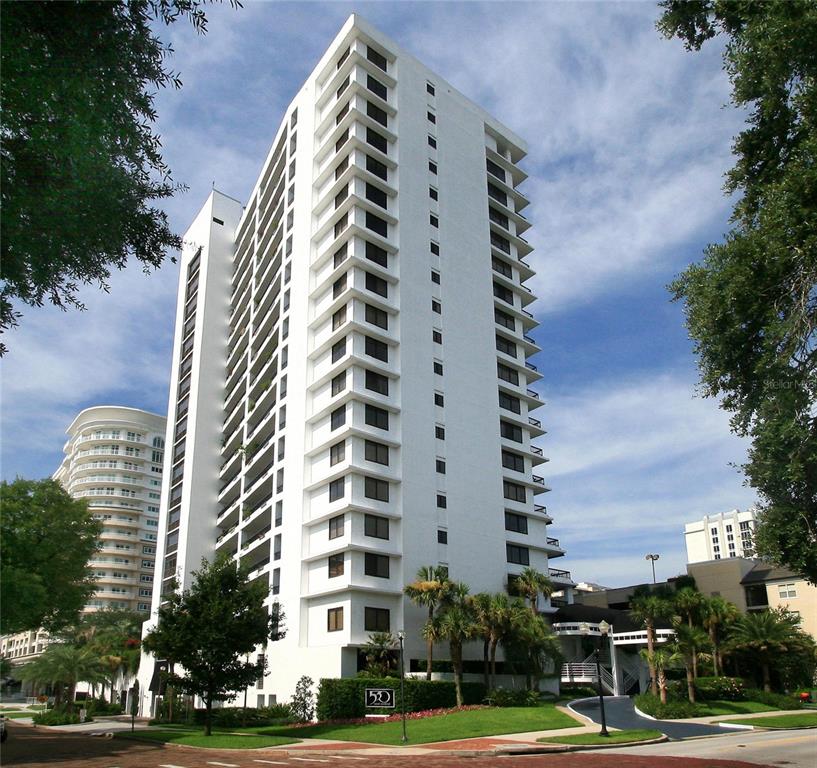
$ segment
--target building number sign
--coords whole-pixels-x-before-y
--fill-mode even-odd
[[[365,688],[365,706],[368,708],[395,708],[395,690],[388,688]]]

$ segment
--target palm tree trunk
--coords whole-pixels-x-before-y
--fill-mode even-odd
[[[767,692],[771,692],[770,673],[770,668],[768,663],[764,663],[761,665],[762,669],[763,685],[763,690]]]
[[[709,629],[709,635],[713,648],[712,658],[713,668],[713,673],[715,677],[719,677],[719,658],[718,660],[719,651],[717,639],[716,625],[711,625]]]
[[[651,691],[653,696],[658,696],[658,688],[656,676],[656,669],[652,660],[654,649],[654,627],[653,622],[648,620],[646,623],[647,643],[648,653],[648,665],[651,682]]]
[[[688,698],[690,703],[695,703],[695,694],[693,670],[693,661],[691,658],[689,662],[685,665],[687,682]]]
[[[450,651],[451,649],[451,657],[454,674],[454,678],[456,699],[456,703],[457,707],[463,707],[462,684],[462,648],[461,643],[455,642],[451,642]]]
[[[426,680],[430,681],[432,676],[433,656],[433,649],[434,643],[433,639],[430,635],[427,641],[427,649]],[[434,607],[429,605],[428,618],[429,623],[433,621],[434,615]]]
[[[498,638],[494,638],[491,640],[490,651],[490,684],[489,689],[493,689],[495,687],[496,673],[496,654],[498,642]]]
[[[660,698],[662,704],[667,704],[667,696],[666,679],[664,671],[660,670],[658,673],[659,682]]]
[[[490,663],[489,659],[490,649],[490,638],[486,637],[483,642],[484,679],[486,690],[490,690]]]

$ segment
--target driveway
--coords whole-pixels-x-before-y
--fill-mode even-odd
[[[686,723],[677,721],[655,720],[639,716],[636,712],[632,701],[629,697],[620,696],[616,697],[604,697],[607,724],[618,729],[657,729],[671,739],[678,740],[715,735],[723,735],[729,731],[720,727],[695,723]],[[570,703],[570,708],[600,724],[600,708],[598,698],[578,700]]]

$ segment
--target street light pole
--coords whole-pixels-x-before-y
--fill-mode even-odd
[[[656,584],[655,561],[661,558],[659,554],[653,554],[651,553],[646,555],[645,559],[650,560],[652,567],[653,583]]]
[[[595,650],[595,656],[597,671],[597,676],[601,721],[601,728],[599,735],[605,737],[609,736],[606,725],[606,717],[601,675],[600,653],[603,640],[609,632],[610,626],[606,621],[602,620],[598,626],[601,637],[599,645]]]
[[[401,705],[402,727],[402,743],[408,742],[406,728],[406,718],[404,692],[404,648],[405,632],[401,630],[397,632],[400,648],[400,689]]]

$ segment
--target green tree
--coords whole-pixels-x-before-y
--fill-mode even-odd
[[[691,587],[683,587],[676,592],[673,599],[673,604],[674,608],[687,623],[687,625],[690,629],[701,622],[701,615],[706,599],[698,590]],[[693,676],[696,680],[698,676],[697,663],[697,656],[693,654]]]
[[[532,609],[534,613],[538,613],[538,599],[541,594],[548,598],[554,591],[554,586],[548,576],[531,567],[526,567],[513,581],[514,589],[516,593],[523,596],[529,600]]]
[[[423,634],[427,644],[426,675],[427,680],[431,679],[434,645],[436,641],[435,612],[445,600],[450,584],[447,568],[439,566],[423,566],[417,572],[415,581],[405,586],[404,593],[414,604],[427,609],[427,619]]]
[[[59,307],[82,307],[76,295],[80,283],[95,283],[105,290],[112,270],[123,268],[131,256],[150,269],[160,266],[167,251],[181,248],[181,237],[170,230],[166,214],[154,204],[179,190],[162,158],[160,138],[153,130],[157,89],[182,86],[178,75],[167,68],[172,48],[157,37],[155,21],[167,25],[186,17],[200,35],[207,31],[203,0],[109,0],[97,2],[11,2],[0,5],[3,34],[1,98],[2,106],[2,252],[0,256],[0,330],[16,324],[19,314],[12,306],[12,299],[35,307],[47,300]]]
[[[81,681],[93,684],[105,680],[106,670],[98,655],[91,648],[56,642],[48,645],[44,652],[22,668],[20,675],[22,679],[38,686],[52,685],[56,688],[55,703],[59,703],[64,690],[68,709],[73,710],[76,685]]]
[[[478,631],[472,604],[468,597],[468,586],[461,582],[452,582],[446,604],[439,618],[439,633],[441,637],[449,642],[451,661],[453,668],[457,707],[463,706],[462,684],[463,668],[463,644],[475,636]]]
[[[55,480],[32,481],[19,478],[10,483],[0,482],[0,550],[2,554],[0,565],[0,600],[2,607],[0,618],[0,633],[4,634],[41,628],[54,632],[76,622],[79,611],[94,592],[95,582],[87,564],[99,545],[100,524],[92,518],[85,501],[73,499]]]
[[[512,608],[510,628],[503,642],[507,660],[521,660],[524,666],[527,690],[537,690],[540,678],[557,668],[562,658],[560,642],[551,629],[544,617],[527,606],[520,610]]]
[[[713,674],[717,676],[723,672],[723,661],[720,649],[723,629],[739,618],[740,612],[735,605],[719,596],[715,596],[706,599],[702,609],[704,627],[708,633],[712,647]]]
[[[732,413],[732,430],[752,439],[745,471],[749,483],[759,492],[762,503],[755,543],[759,555],[817,581],[817,198],[817,4],[811,0],[736,2],[729,0],[665,0],[658,28],[667,38],[678,37],[689,50],[698,50],[709,38],[725,36],[724,65],[732,84],[732,103],[747,112],[747,126],[734,140],[735,165],[727,176],[727,193],[737,193],[730,230],[723,243],[708,245],[702,262],[691,266],[669,286],[674,298],[685,302],[686,325],[695,344],[704,395],[720,398],[722,407]]]
[[[384,677],[394,675],[396,662],[395,646],[396,640],[393,634],[389,632],[374,632],[369,635],[362,649],[366,660],[366,671],[374,677]]]
[[[729,651],[738,653],[746,658],[754,665],[760,668],[764,690],[771,691],[771,671],[776,665],[779,658],[801,654],[810,657],[813,666],[814,642],[799,628],[799,617],[783,609],[748,612],[731,625],[728,640],[725,644]]]
[[[664,645],[654,648],[652,652],[645,649],[639,651],[640,656],[646,661],[650,669],[654,671],[661,702],[667,704],[667,688],[666,669],[670,668],[677,662],[681,660],[679,654],[670,646]]]
[[[699,627],[686,625],[680,622],[675,622],[675,638],[671,647],[684,667],[686,674],[688,699],[690,703],[695,703],[695,673],[698,661],[706,661],[712,657],[706,651],[709,646],[709,639],[707,633]]]
[[[211,715],[213,702],[225,699],[254,682],[266,669],[245,659],[257,646],[284,636],[283,613],[275,602],[271,611],[262,604],[269,593],[269,584],[260,579],[251,582],[247,580],[247,569],[226,557],[219,557],[213,564],[204,559],[199,570],[193,572],[193,582],[190,589],[172,593],[159,610],[158,625],[144,638],[143,647],[158,657],[171,659],[182,668],[182,674],[169,674],[168,681],[188,694],[201,696],[205,704],[205,734],[211,735]]]
[[[633,598],[631,602],[630,614],[633,620],[644,625],[647,636],[647,661],[651,677],[651,690],[654,696],[658,694],[658,687],[656,670],[651,664],[655,647],[655,627],[658,620],[666,618],[671,615],[672,608],[671,604],[667,599],[656,594],[647,593]]]

